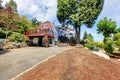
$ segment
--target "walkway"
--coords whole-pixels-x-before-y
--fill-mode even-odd
[[[10,52],[6,53],[7,54],[0,55],[0,80],[8,80],[19,74],[29,68],[38,63],[42,61],[50,56],[54,55],[62,51],[66,50],[66,48],[64,47],[60,47],[62,48],[58,47],[43,48],[37,47],[26,47],[28,48],[15,49]]]

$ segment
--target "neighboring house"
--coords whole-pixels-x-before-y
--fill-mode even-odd
[[[71,28],[68,28],[56,26],[55,29],[57,30],[58,36],[58,37],[63,36],[65,36],[69,38],[71,37],[75,37],[75,29]]]

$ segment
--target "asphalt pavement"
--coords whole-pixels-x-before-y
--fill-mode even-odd
[[[47,58],[51,56],[59,53],[67,49],[67,47],[52,47],[48,48],[38,47],[25,47],[27,48],[14,49],[9,52],[8,52],[4,54],[0,55],[0,80],[9,80],[14,77],[21,73],[22,72],[35,65],[39,63]]]

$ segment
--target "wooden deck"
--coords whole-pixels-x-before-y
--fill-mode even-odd
[[[32,29],[34,30],[29,30],[25,32],[25,35],[29,37],[44,37],[46,35],[49,37],[54,37],[54,32],[52,30],[48,29]]]

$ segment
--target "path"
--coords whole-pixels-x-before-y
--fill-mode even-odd
[[[0,80],[8,80],[24,71],[29,68],[45,59],[49,57],[50,56],[54,55],[60,52],[65,50],[67,48],[63,47],[52,47],[48,48],[32,47],[25,47],[27,48],[15,49],[5,54],[1,55],[0,56]]]
[[[91,55],[91,51],[83,48],[75,48],[66,51],[54,57],[43,63],[42,63],[29,71],[22,75],[16,79],[14,80],[120,80],[120,62],[114,61],[115,60],[110,60],[99,57],[92,54]]]

